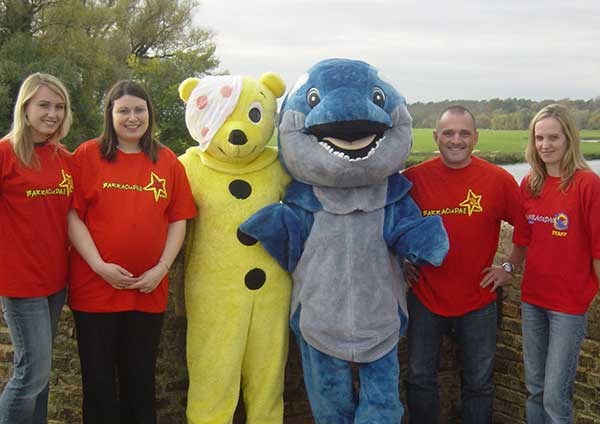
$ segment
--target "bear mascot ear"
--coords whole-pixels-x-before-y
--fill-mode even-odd
[[[274,94],[276,98],[280,98],[284,94],[285,90],[285,83],[281,77],[277,73],[269,72],[262,75],[259,80],[263,84],[268,87],[270,91]]]
[[[180,98],[187,103],[188,99],[189,99],[192,92],[196,86],[200,83],[200,79],[196,78],[188,78],[180,84],[178,89]]]

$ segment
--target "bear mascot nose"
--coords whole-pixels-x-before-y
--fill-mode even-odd
[[[247,143],[247,138],[244,132],[240,130],[236,129],[232,130],[229,136],[228,140],[231,144],[236,145],[243,145]]]

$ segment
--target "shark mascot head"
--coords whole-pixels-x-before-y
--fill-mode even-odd
[[[279,130],[279,145],[284,165],[295,179],[311,185],[330,187],[359,187],[378,183],[402,169],[412,145],[411,120],[404,97],[378,73],[377,69],[362,61],[346,59],[327,59],[316,64],[298,80],[288,94],[282,106]]]

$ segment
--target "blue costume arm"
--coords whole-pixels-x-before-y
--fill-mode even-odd
[[[387,206],[384,222],[384,237],[388,245],[400,256],[417,265],[422,265],[426,263],[436,266],[440,265],[448,252],[449,246],[448,236],[443,226],[441,218],[437,216],[423,217],[421,211],[409,195],[405,195],[399,200]]]
[[[280,203],[267,206],[254,214],[239,227],[240,231],[258,240],[269,254],[274,257],[283,268],[290,272],[294,270],[302,254],[305,242],[312,227],[313,217],[311,213],[293,205]]]

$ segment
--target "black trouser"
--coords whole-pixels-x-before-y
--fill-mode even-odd
[[[163,313],[148,313],[133,311],[110,313],[90,313],[73,311],[75,320],[82,375],[83,393],[83,424],[156,424],[155,391],[155,368],[163,317]]]

